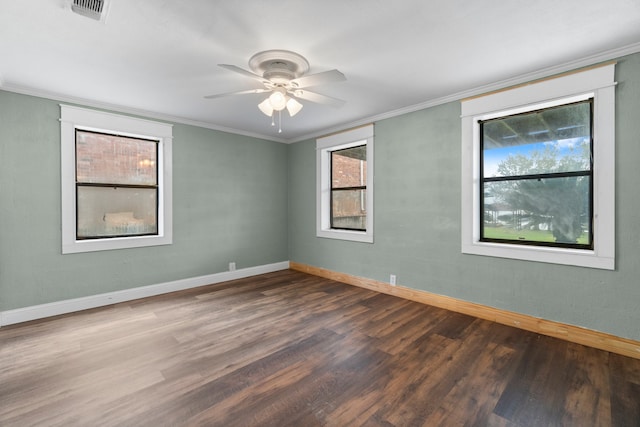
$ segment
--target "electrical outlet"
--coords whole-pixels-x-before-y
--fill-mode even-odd
[[[235,271],[236,269],[236,263],[234,262],[229,262],[229,271]]]
[[[396,275],[392,274],[390,275],[390,279],[389,281],[391,285],[395,286],[396,284]]]

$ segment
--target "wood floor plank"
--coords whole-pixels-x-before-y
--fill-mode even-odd
[[[486,334],[490,325],[484,322],[478,321],[477,327],[468,333],[464,340],[454,340],[448,339],[450,343],[445,348],[436,358],[429,359],[423,364],[410,353],[414,360],[412,376],[406,380],[402,397],[393,407],[387,409],[390,413],[384,418],[394,425],[429,425],[428,421],[432,414],[437,411],[443,400],[459,383],[468,381],[475,363],[478,359],[477,347],[482,347],[486,339]],[[446,408],[453,415],[452,420],[460,408],[455,404]],[[440,396],[433,400],[432,396]],[[473,375],[477,375],[474,371]]]
[[[609,361],[607,353],[575,344],[569,344],[567,350],[568,370],[573,373],[568,377],[568,386],[565,398],[564,413],[562,421],[564,425],[611,425],[611,394],[608,386],[610,382],[609,371]]]
[[[477,358],[469,363],[465,368],[469,372],[459,378],[449,393],[442,398],[436,411],[426,419],[425,425],[439,425],[445,420],[451,424],[465,425],[472,419],[476,425],[489,425],[488,420],[505,388],[504,377],[504,372],[513,360],[514,351],[507,347],[490,343]]]
[[[567,379],[572,373],[566,371],[567,363],[565,358],[567,342],[542,336],[538,336],[536,340],[532,340],[529,347],[525,352],[514,375],[510,380],[495,410],[498,415],[515,422],[523,424],[529,423],[533,425],[547,425],[561,414],[560,410],[567,387]]]
[[[183,291],[0,329],[0,425],[5,426],[328,426],[492,426],[515,427],[542,426],[640,426],[640,360],[601,351],[298,272],[286,270],[200,288]]]
[[[622,357],[618,355],[610,354],[609,357],[610,368],[611,412],[612,422],[614,425],[627,427],[640,427],[640,365],[630,362],[627,357]]]

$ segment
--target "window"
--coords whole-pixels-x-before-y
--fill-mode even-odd
[[[366,148],[366,144],[353,147],[331,151],[331,229],[338,229],[366,231]]]
[[[322,237],[373,243],[373,124],[349,131],[317,139],[317,181],[318,185],[317,196],[317,236]]]
[[[480,199],[480,241],[592,249],[593,245],[592,230],[592,150],[591,131],[592,97],[587,100],[520,114],[480,121],[480,143],[481,167],[479,195]]]
[[[466,253],[607,269],[615,269],[614,254],[614,98],[613,63],[603,66],[468,100],[462,102],[462,172],[462,252]]]
[[[157,183],[157,153],[158,141],[93,132],[76,129],[76,239],[109,238],[158,234],[157,213],[158,188]]]
[[[172,129],[170,125],[97,111],[61,105],[62,177],[63,253],[71,253],[170,244],[172,240],[171,225],[171,163]]]

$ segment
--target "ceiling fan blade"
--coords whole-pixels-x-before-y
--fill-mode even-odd
[[[234,65],[224,64],[217,64],[221,67],[226,69],[243,75],[254,79],[264,84],[270,84],[270,81],[259,75],[251,72],[242,68],[238,67]]]
[[[298,88],[302,88],[324,84],[345,81],[346,79],[345,75],[336,69],[327,71],[314,74],[306,75],[296,79],[293,79],[291,82],[293,86]]]
[[[298,98],[316,103],[333,106],[334,107],[340,107],[346,103],[346,101],[324,95],[318,93],[305,90],[296,90],[291,92],[292,95]]]
[[[210,95],[203,97],[207,99],[212,99],[229,96],[247,94],[253,94],[269,92],[272,90],[268,89],[264,88],[266,89],[254,89],[242,91],[233,92],[218,94]]]

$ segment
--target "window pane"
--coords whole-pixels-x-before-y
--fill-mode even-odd
[[[77,192],[77,239],[100,237],[157,234],[157,193],[156,189],[139,188],[87,187],[78,185]]]
[[[157,181],[156,167],[157,163],[157,142],[142,139],[76,130],[76,181],[82,183],[101,183],[139,185],[156,185]]]
[[[354,190],[336,190],[332,191],[332,228],[340,228],[362,230],[366,230],[366,189],[358,189]]]
[[[590,199],[590,178],[586,176],[492,182],[484,184],[483,239],[502,239],[526,242],[548,242],[570,244],[591,245],[591,239],[588,232],[591,228]]]
[[[487,121],[482,124],[483,177],[510,176],[591,170],[591,100]]]
[[[339,188],[363,186],[366,185],[366,145],[331,152],[331,158],[332,188]]]

